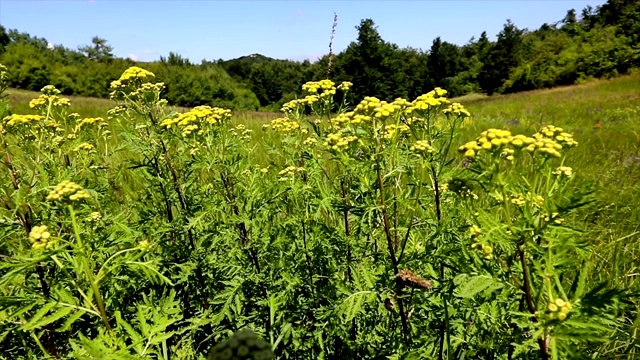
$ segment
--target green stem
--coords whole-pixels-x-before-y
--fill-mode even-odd
[[[108,320],[103,300],[96,282],[94,275],[89,266],[90,258],[88,254],[85,250],[84,245],[81,238],[78,224],[76,220],[75,212],[72,205],[68,206],[72,222],[75,238],[77,242],[79,250],[85,255],[86,259],[82,260],[85,273],[89,282],[94,293],[94,297],[96,301],[100,315],[108,331],[112,333],[112,329],[108,321]]]
[[[95,278],[95,280],[96,284],[100,282],[100,280],[111,270],[107,270],[103,275],[102,273],[108,263],[118,255],[128,252],[136,250],[140,250],[136,247],[135,248],[125,249],[117,252],[107,259],[103,264],[97,274]]]

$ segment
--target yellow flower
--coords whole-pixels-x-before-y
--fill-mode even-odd
[[[561,166],[559,167],[558,167],[554,170],[553,174],[559,177],[563,176],[567,177],[571,177],[573,175],[573,171],[571,167]]]
[[[343,82],[339,85],[338,85],[337,89],[339,90],[346,91],[347,91],[354,85],[350,82],[347,81]]]
[[[140,80],[156,76],[151,72],[136,66],[132,66],[124,71],[123,73],[117,81],[112,82],[112,88],[124,85],[135,79],[136,80]]]
[[[279,181],[283,181],[292,180],[295,178],[295,173],[300,173],[305,171],[305,169],[301,167],[289,166],[279,172]]]
[[[303,144],[309,146],[317,144],[318,140],[315,136],[311,136],[307,138],[303,141]]]
[[[293,132],[300,129],[300,125],[297,121],[290,120],[287,118],[278,118],[271,121],[270,123],[262,127],[266,128],[270,128],[272,130],[280,132],[287,133]]]
[[[7,127],[19,125],[28,124],[35,122],[42,121],[46,118],[40,115],[22,115],[14,114],[4,118],[3,121]]]
[[[341,132],[331,133],[327,135],[326,140],[323,145],[330,150],[338,151],[342,151],[348,147],[358,139],[356,136],[350,135],[346,135]]]
[[[443,110],[444,113],[451,113],[459,115],[463,115],[469,118],[470,114],[467,110],[466,110],[462,104],[458,103],[452,103],[449,107]]]
[[[93,145],[87,142],[84,142],[80,144],[73,149],[74,152],[78,152],[84,150],[88,151],[89,152],[95,152],[95,149]]]
[[[46,198],[47,201],[58,201],[67,199],[71,201],[75,201],[90,198],[89,192],[76,183],[72,182],[68,180],[65,180],[60,183],[50,192]]]
[[[98,212],[92,212],[87,216],[86,221],[92,222],[96,222],[101,220],[102,219],[102,215]]]
[[[138,248],[143,251],[148,251],[151,247],[151,243],[147,240],[143,240],[138,243]]]
[[[470,229],[470,233],[472,238],[474,238],[478,236],[478,235],[482,233],[482,232],[481,228],[476,225],[472,225],[472,226]]]
[[[418,140],[414,145],[410,147],[410,150],[417,153],[421,155],[425,155],[429,153],[433,153],[434,151],[433,147],[431,146],[427,140]]]
[[[29,241],[32,245],[32,248],[40,250],[43,249],[50,249],[54,247],[57,242],[51,239],[51,235],[49,231],[47,231],[47,226],[42,225],[40,226],[34,226],[31,230],[29,234]]]

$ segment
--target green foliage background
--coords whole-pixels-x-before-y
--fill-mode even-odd
[[[372,19],[364,19],[357,27],[359,36],[344,51],[333,55],[331,77],[334,81],[351,81],[357,86],[353,89],[355,97],[374,96],[389,101],[399,97],[413,98],[438,86],[448,89],[454,97],[472,93],[508,93],[573,84],[592,78],[606,78],[626,73],[640,65],[640,3],[633,0],[610,0],[596,8],[587,7],[578,13],[572,8],[562,20],[554,24],[544,24],[538,29],[521,29],[508,20],[494,42],[484,32],[461,47],[436,38],[429,49],[401,48],[382,39]],[[278,110],[283,103],[301,95],[299,84],[316,79],[326,78],[330,54],[313,63],[274,59],[257,54],[229,60],[203,61],[199,64],[192,64],[178,54],[171,53],[159,61],[143,64],[168,85],[166,97],[171,104],[182,106],[208,105],[251,110],[259,109]],[[0,27],[0,62],[12,68],[10,87],[37,91],[47,84],[53,84],[66,95],[106,97],[108,84],[128,67],[134,64],[132,60],[115,58],[106,40],[94,37],[91,44],[73,50],[60,46],[49,49],[46,40]]]

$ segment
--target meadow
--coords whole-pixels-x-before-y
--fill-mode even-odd
[[[39,93],[9,89],[1,128],[0,263],[0,359],[216,359],[221,358],[335,359],[638,359],[638,318],[640,210],[640,74],[573,86],[489,97],[479,96],[447,99],[446,89],[436,89],[415,99],[352,99],[348,81],[337,85],[328,80],[301,84],[308,96],[285,104],[280,113],[234,112],[214,107],[178,108],[166,103],[152,73],[133,66],[111,84],[111,100],[63,96],[52,86]],[[249,328],[269,345],[243,335],[224,341],[238,331]]]

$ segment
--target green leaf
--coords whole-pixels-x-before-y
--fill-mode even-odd
[[[493,291],[503,286],[495,280],[495,279],[487,275],[470,276],[466,274],[462,274],[454,278],[454,282],[457,286],[454,292],[455,296],[463,298],[471,298],[483,291],[488,289]]]
[[[21,329],[28,331],[29,330],[33,330],[51,323],[65,316],[70,313],[73,309],[66,307],[62,308],[58,311],[48,316],[44,316],[59,304],[55,302],[51,302],[46,304],[36,312],[36,313],[27,323],[22,325]]]

